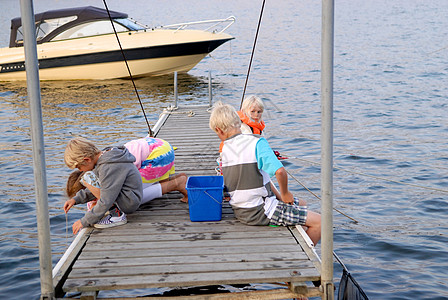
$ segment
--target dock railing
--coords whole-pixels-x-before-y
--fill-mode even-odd
[[[176,70],[174,73],[174,80],[173,84],[174,88],[174,100],[175,102],[174,107],[177,108],[178,106],[178,82],[178,74]],[[208,74],[208,89],[209,103],[209,107],[213,106],[212,105],[213,96],[212,95],[212,80],[211,71],[209,71]]]

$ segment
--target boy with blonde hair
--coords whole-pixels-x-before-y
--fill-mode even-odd
[[[84,138],[78,137],[70,140],[65,149],[64,160],[67,166],[71,169],[77,169],[83,172],[92,171],[99,182],[101,196],[98,200],[96,205],[89,211],[86,212],[85,216],[73,224],[73,233],[75,234],[84,227],[93,226],[97,228],[106,228],[121,225],[127,222],[125,214],[131,213],[137,210],[141,203],[142,199],[142,182],[140,174],[137,168],[134,164],[135,158],[124,146],[114,147],[108,147],[101,151],[90,141]],[[67,213],[73,205],[89,202],[97,197],[88,189],[80,189],[74,197],[65,202],[63,209]]]
[[[216,133],[223,143],[221,155],[223,173],[225,185],[231,197],[230,202],[236,218],[247,225],[302,225],[307,227],[307,234],[315,245],[320,240],[321,230],[321,223],[320,214],[308,210],[305,201],[294,198],[292,194],[288,189],[288,177],[287,172],[270,147],[266,139],[257,135],[241,133],[241,120],[232,106],[217,102],[212,111],[209,124],[210,128]],[[280,193],[271,185],[270,178],[274,174],[279,185]]]

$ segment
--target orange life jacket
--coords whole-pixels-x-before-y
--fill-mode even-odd
[[[258,134],[260,135],[265,127],[265,125],[263,121],[259,122],[255,122],[253,121],[241,111],[239,111],[237,112],[242,122],[249,126],[254,134]]]

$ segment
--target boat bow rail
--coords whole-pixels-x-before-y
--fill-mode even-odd
[[[216,29],[211,32],[216,33],[222,33],[230,27],[236,20],[237,19],[233,16],[229,16],[228,18],[223,19],[207,20],[182,23],[160,26],[160,28],[173,28],[177,31],[185,29],[189,26],[208,24],[213,24],[204,30],[205,31],[210,31],[214,28],[219,26],[222,24],[228,23],[224,28],[219,31]]]

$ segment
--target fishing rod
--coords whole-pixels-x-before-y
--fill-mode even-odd
[[[257,28],[251,55],[250,62],[249,64],[245,82],[244,88],[240,105],[240,111],[241,109],[245,94],[249,76],[251,68],[251,66],[254,54],[256,44],[258,36],[260,26],[264,8],[265,4],[265,0],[263,0],[262,6],[260,14]]]
[[[106,0],[103,0],[104,5],[109,17],[113,30],[119,46],[126,66],[136,94],[138,99],[145,119],[148,127],[149,132],[148,132],[150,137],[153,137],[153,133],[146,115],[142,102],[137,89],[132,75],[129,66],[123,49],[116,30],[109,10],[107,5]]]

